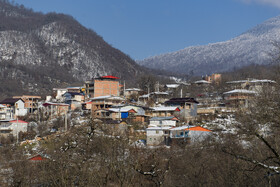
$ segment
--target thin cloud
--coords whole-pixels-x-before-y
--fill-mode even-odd
[[[242,2],[249,3],[256,3],[270,5],[275,7],[280,8],[280,0],[241,0]]]

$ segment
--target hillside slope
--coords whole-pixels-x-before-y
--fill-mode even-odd
[[[168,70],[173,72],[190,74],[201,75],[226,71],[252,64],[265,64],[271,61],[270,53],[272,53],[275,49],[272,43],[275,41],[279,41],[280,37],[280,16],[270,19],[237,37],[227,41],[210,44],[208,45],[188,47],[179,51],[168,53],[148,58],[137,62],[140,64],[150,68]]]
[[[130,79],[145,71],[128,56],[108,44],[98,35],[93,31],[84,27],[71,17],[66,15],[53,13],[46,14],[36,13],[21,6],[12,5],[3,0],[0,0],[0,78],[1,82],[0,84],[1,94],[7,95],[7,90],[13,90],[8,93],[11,94],[30,93],[34,94],[49,93],[52,87],[67,85],[75,83],[81,83],[86,80],[99,76],[111,74],[122,78],[123,80]],[[10,84],[12,82],[17,84]]]

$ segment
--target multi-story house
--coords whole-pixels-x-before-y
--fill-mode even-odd
[[[6,108],[5,107],[6,112],[5,116],[5,120],[9,120],[14,119],[20,116],[25,116],[27,113],[27,109],[25,108],[25,104],[23,100],[19,98],[7,98],[0,102],[0,104],[1,104],[5,106]]]

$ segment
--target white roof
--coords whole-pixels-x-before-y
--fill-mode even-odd
[[[173,111],[177,109],[179,107],[168,107],[163,106],[159,107],[152,107],[153,110],[158,111]]]
[[[7,106],[0,104],[0,108],[5,108]]]
[[[227,94],[240,93],[255,94],[257,94],[257,92],[249,90],[241,89],[237,89],[230,91],[229,91],[222,94]]]
[[[149,127],[145,130],[168,130],[172,128],[173,127],[151,127],[153,126]]]
[[[107,110],[114,112],[127,112],[132,109],[135,110],[132,108],[110,108]]]
[[[193,82],[196,84],[201,84],[199,83],[206,84],[210,84],[210,82],[204,80],[201,80]]]
[[[231,84],[246,83],[244,82],[255,83],[277,83],[275,81],[266,79],[258,80],[259,79],[255,79],[251,80],[245,80],[231,81],[225,83]]]
[[[130,88],[126,89],[126,91],[141,91],[141,89],[137,88]]]
[[[58,103],[50,102],[46,102],[42,104],[54,105],[63,106],[69,106],[69,104],[63,103]]]
[[[123,98],[116,96],[109,95],[105,96],[101,96],[92,98],[91,100],[101,100],[105,99],[120,100],[125,100]]]
[[[182,130],[193,127],[195,126],[180,126],[182,127],[177,127],[170,129],[171,131]]]
[[[175,88],[179,87],[179,84],[166,84],[166,87],[169,88]]]
[[[169,95],[169,93],[167,92],[153,92],[150,94],[163,95]]]
[[[252,83],[276,83],[276,81],[265,79],[261,80],[255,80],[249,81]]]
[[[144,95],[138,97],[140,98],[148,98],[149,96],[149,94]]]
[[[235,84],[248,82],[248,80],[240,80],[236,81],[231,81],[225,83],[231,84]]]

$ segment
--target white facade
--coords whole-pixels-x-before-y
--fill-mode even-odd
[[[147,143],[148,146],[152,146],[161,145],[159,144],[163,143],[164,139],[164,135],[166,134],[166,130],[170,129],[170,127],[150,127],[146,129]]]
[[[10,134],[11,134],[15,137],[17,137],[20,132],[27,132],[28,127],[28,123],[24,121],[19,120],[15,120],[13,121],[8,122],[10,123],[5,123],[0,125],[0,134],[2,135],[6,135],[6,136]]]
[[[59,101],[63,99],[63,96],[61,96],[67,92],[67,89],[65,88],[53,88],[53,92],[54,90],[56,92],[56,96],[55,99]]]
[[[14,108],[15,106],[15,111],[14,111],[16,116],[25,116],[27,114],[27,110],[24,105],[24,102],[22,100],[18,100],[15,104]]]
[[[174,120],[150,120],[149,126],[153,126],[162,127],[160,126],[165,127],[172,127],[176,126],[176,121]]]

